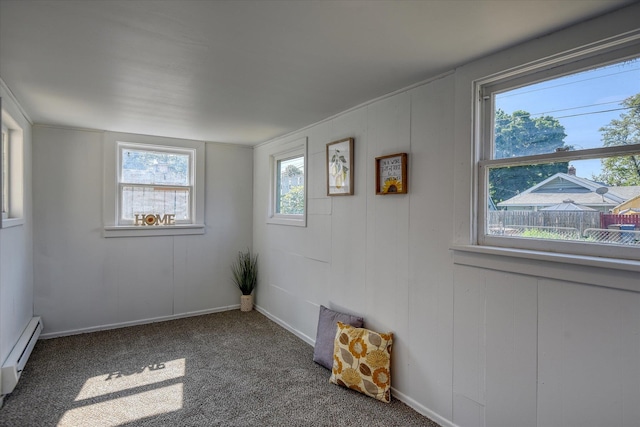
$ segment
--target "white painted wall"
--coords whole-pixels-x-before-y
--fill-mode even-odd
[[[24,185],[23,190],[24,223],[10,228],[0,229],[0,365],[4,362],[26,326],[33,315],[33,288],[32,227],[31,214],[32,210],[31,153],[32,148],[31,139],[31,124],[23,115],[18,105],[6,90],[4,84],[0,84],[0,95],[2,99],[2,107],[23,130]]]
[[[204,235],[147,237],[102,238],[103,139],[109,134],[104,132],[35,125],[33,136],[34,236],[35,312],[44,319],[45,337],[221,310],[239,304],[239,292],[230,281],[230,264],[238,251],[252,246],[252,148],[206,143],[206,198],[205,215],[206,231]],[[128,141],[136,142],[136,135],[129,135]]]
[[[262,311],[312,344],[320,303],[363,315],[368,328],[394,332],[395,339],[392,383],[395,395],[443,425],[473,427],[640,426],[640,279],[637,273],[609,268],[451,251],[452,246],[471,243],[473,162],[472,131],[472,81],[637,28],[640,4],[468,64],[425,84],[370,103],[290,135],[256,147],[254,154],[254,249],[260,253],[262,264],[256,303]],[[308,228],[266,224],[269,187],[269,156],[290,140],[309,137],[308,193]],[[325,144],[346,137],[355,137],[355,196],[327,198],[325,186]],[[374,157],[399,152],[409,152],[409,195],[375,196]]]

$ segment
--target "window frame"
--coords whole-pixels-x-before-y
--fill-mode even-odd
[[[188,235],[196,235],[205,233],[205,143],[200,141],[181,140],[169,138],[114,133],[108,132],[104,138],[104,177],[103,200],[103,237],[107,238],[116,237],[138,237]],[[121,149],[125,147],[153,151],[167,151],[180,153],[193,152],[192,165],[191,169],[193,190],[190,202],[191,208],[191,222],[172,225],[144,226],[120,223],[121,214],[120,197],[120,181]]]
[[[119,226],[129,226],[134,225],[134,220],[128,220],[123,217],[122,194],[123,188],[127,186],[144,187],[162,187],[183,188],[189,191],[189,218],[186,220],[175,220],[175,224],[193,224],[195,201],[193,195],[195,177],[194,172],[195,149],[182,148],[165,146],[159,146],[147,144],[140,144],[125,142],[118,142],[118,164],[117,168],[118,190],[118,198],[117,202],[118,208],[118,216],[117,221]],[[162,152],[189,156],[189,161],[188,185],[141,184],[123,181],[122,160],[123,152],[128,149],[153,153]]]
[[[488,183],[488,176],[490,168],[603,158],[640,152],[640,144],[629,146],[619,146],[583,149],[509,158],[493,159],[493,141],[495,106],[494,100],[496,94],[509,90],[599,67],[621,62],[627,59],[640,57],[640,44],[637,38],[629,37],[585,49],[570,52],[490,76],[472,83],[475,96],[474,127],[475,179],[474,192],[475,208],[473,218],[473,245],[480,247],[538,251],[544,253],[556,253],[571,256],[590,256],[628,260],[640,260],[640,252],[638,248],[605,244],[498,236],[486,234],[486,216],[489,202]]]
[[[3,123],[1,127],[0,152],[0,159],[2,164],[1,168],[2,172],[2,176],[0,178],[2,202],[1,200],[2,212],[2,222],[8,219],[11,206],[10,193],[10,175],[11,167],[9,159],[10,154],[9,149],[9,130]]]
[[[276,153],[270,155],[270,184],[269,211],[267,217],[267,223],[274,224],[306,227],[307,222],[308,202],[308,171],[307,142],[306,137],[292,142],[290,146]],[[278,162],[300,157],[303,159],[304,176],[303,180],[304,190],[304,210],[302,214],[283,214],[277,212],[278,200],[278,187],[279,175]]]
[[[0,228],[8,228],[23,225],[24,221],[24,144],[23,142],[24,134],[23,130],[13,118],[4,110],[2,110],[2,134],[6,135],[6,140],[2,137],[2,146],[0,150],[0,159],[2,162],[3,168],[7,167],[7,181],[0,176],[2,200],[4,206],[4,199],[7,199],[8,208],[6,212],[3,212],[0,220]]]

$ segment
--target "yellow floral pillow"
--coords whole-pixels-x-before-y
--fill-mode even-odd
[[[337,331],[334,346],[332,374],[330,378],[330,382],[355,390],[384,402],[389,403],[391,399],[390,392],[390,359],[392,347],[393,333],[378,333],[362,328],[356,328],[337,321]]]

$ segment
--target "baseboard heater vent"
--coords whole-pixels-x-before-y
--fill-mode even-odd
[[[14,389],[18,381],[30,355],[43,329],[43,324],[40,317],[34,317],[29,323],[3,365],[1,369],[1,380],[0,395],[5,395],[11,393]]]

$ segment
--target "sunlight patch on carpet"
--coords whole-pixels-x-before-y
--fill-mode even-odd
[[[102,426],[106,427],[122,425],[146,418],[180,410],[183,405],[183,383],[160,387],[153,390],[134,394],[76,408],[66,412],[58,423],[58,427],[85,426]]]
[[[129,370],[121,370],[105,374],[90,378],[84,384],[75,401],[83,400],[144,386],[178,378],[185,376],[185,359],[178,359],[161,363],[156,363]]]

